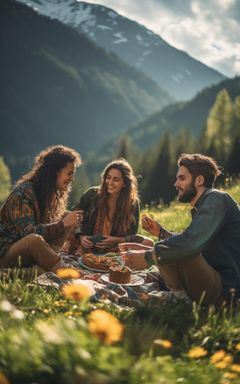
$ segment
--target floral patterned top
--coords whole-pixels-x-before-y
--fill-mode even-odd
[[[34,233],[43,236],[46,241],[52,241],[64,236],[64,225],[62,220],[56,222],[45,224],[40,223],[40,210],[34,191],[32,182],[23,182],[14,188],[0,209],[0,257],[4,256],[8,250],[15,242],[28,235]]]

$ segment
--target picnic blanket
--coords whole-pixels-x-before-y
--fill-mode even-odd
[[[61,253],[61,257],[65,263],[72,267],[77,268],[81,273],[81,278],[72,280],[61,278],[52,272],[46,272],[35,278],[34,283],[46,287],[53,287],[59,289],[64,285],[70,283],[87,285],[90,289],[92,294],[90,299],[92,302],[109,300],[120,305],[133,306],[150,300],[153,301],[157,301],[159,292],[163,290],[167,290],[156,266],[150,268],[150,269],[138,272],[138,274],[143,280],[143,284],[134,286],[122,285],[103,281],[101,277],[101,273],[96,273],[87,269],[82,268],[79,263],[78,258],[74,255],[65,253]]]

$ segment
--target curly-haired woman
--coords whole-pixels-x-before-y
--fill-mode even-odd
[[[75,169],[81,162],[79,154],[73,149],[60,145],[56,145],[43,150],[35,159],[35,163],[31,171],[21,177],[0,209],[0,267],[14,267],[19,264],[22,267],[30,267],[36,264],[43,271],[55,271],[64,264],[59,257],[58,252],[67,236],[78,225],[81,220],[81,212],[76,211],[67,213],[66,208],[68,196],[71,184],[74,178]]]
[[[139,201],[137,180],[129,163],[124,159],[120,159],[113,161],[106,166],[102,173],[100,186],[89,188],[81,197],[79,202],[76,207],[84,211],[84,219],[82,225],[82,229],[80,238],[83,249],[94,250],[100,252],[116,250],[119,243],[128,242],[140,242],[145,245],[152,246],[152,240],[137,234],[139,222]]]

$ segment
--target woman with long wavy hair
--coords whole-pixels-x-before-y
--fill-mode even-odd
[[[3,205],[0,210],[0,267],[14,267],[19,264],[22,267],[30,267],[37,264],[42,271],[56,271],[57,267],[65,266],[58,254],[61,246],[68,235],[81,221],[81,212],[77,211],[67,213],[66,208],[68,196],[76,168],[81,162],[79,154],[73,149],[60,145],[49,147],[41,152],[35,159],[35,163],[31,171],[24,175],[17,181],[15,186]]]
[[[76,207],[84,211],[84,217],[80,239],[82,250],[80,247],[79,254],[85,250],[93,250],[99,252],[103,252],[117,250],[119,243],[128,242],[140,242],[147,245],[152,245],[152,241],[137,234],[139,222],[139,201],[137,180],[129,163],[124,159],[119,159],[113,161],[106,166],[102,173],[100,186],[89,188],[81,197],[79,202]]]

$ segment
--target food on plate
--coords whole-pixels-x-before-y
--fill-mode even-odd
[[[125,266],[117,265],[115,266],[111,266],[110,268],[109,281],[116,283],[125,284],[129,283],[131,278],[132,271],[127,267]]]
[[[88,267],[95,269],[106,271],[108,271],[110,266],[119,265],[119,263],[117,260],[113,260],[112,257],[106,256],[105,255],[101,256],[96,256],[91,253],[87,253],[82,256],[82,262]]]
[[[101,274],[99,273],[96,273],[92,274],[88,274],[83,276],[83,279],[86,280],[99,281],[99,280],[101,276]]]
[[[103,256],[110,257],[116,257],[117,255],[117,253],[115,252],[109,252],[107,253]]]

